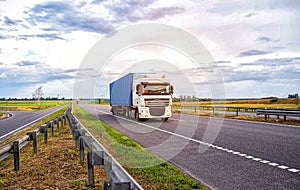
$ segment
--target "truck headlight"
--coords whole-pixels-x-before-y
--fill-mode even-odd
[[[149,114],[149,112],[148,108],[142,108],[141,112],[142,110],[142,113]]]

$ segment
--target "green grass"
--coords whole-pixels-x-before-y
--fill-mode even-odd
[[[38,106],[38,102],[37,101],[33,101],[31,100],[29,101],[0,101],[0,106]],[[66,102],[70,103],[67,101],[40,101],[40,106],[50,106],[52,107],[61,105],[66,103]]]
[[[208,189],[195,180],[190,177],[174,166],[154,155],[137,143],[105,123],[101,121],[78,106],[74,106],[73,111],[76,116],[82,123],[97,139],[120,163],[137,181],[141,185],[146,189]]]
[[[40,103],[39,105],[37,101],[30,100],[24,101],[18,100],[20,101],[13,100],[15,101],[0,101],[0,108],[1,106],[5,107],[4,110],[9,110],[28,111],[33,111],[33,112],[42,110],[47,109],[58,106],[70,104],[72,102],[70,101],[44,101],[46,100],[40,101]]]
[[[0,117],[5,113],[0,112]]]
[[[37,127],[42,125],[51,120],[57,117],[62,116],[62,115],[69,107],[67,106],[53,113],[41,120],[30,126],[25,129],[18,132],[2,141],[0,141],[0,146],[20,137],[26,134],[28,132],[37,129]]]

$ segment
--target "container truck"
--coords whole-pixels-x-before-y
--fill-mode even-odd
[[[167,121],[172,115],[171,111],[172,101],[173,87],[165,76],[160,76],[156,74],[152,73],[148,74],[138,73],[130,73],[112,82],[111,82],[109,86],[110,92],[110,101],[111,111],[113,115],[117,115],[124,116],[127,118],[134,118],[140,121],[149,119],[154,118],[158,118]]]

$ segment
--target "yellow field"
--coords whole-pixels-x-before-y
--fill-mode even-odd
[[[10,110],[9,107],[14,108],[11,110],[25,111],[38,111],[46,109],[71,103],[72,102],[68,100],[60,101],[57,100],[55,101],[44,100],[40,101],[40,105],[39,106],[37,101],[29,100],[25,101],[17,101],[13,100],[15,101],[0,101],[0,107],[3,107],[3,110]]]
[[[289,108],[300,109],[300,99],[298,98],[287,98],[283,99],[279,99],[275,102],[273,99],[269,99],[249,100],[240,100],[220,101],[209,101],[189,102],[173,102],[173,107],[188,106],[219,106],[238,107],[259,108]]]

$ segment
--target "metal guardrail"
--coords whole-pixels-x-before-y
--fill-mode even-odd
[[[287,116],[298,117],[300,118],[300,110],[298,109],[258,109],[256,114],[259,115],[264,115],[266,120],[268,119],[270,115],[276,115],[279,120],[279,116],[283,116],[285,122],[287,118]]]
[[[196,112],[202,110],[211,110],[213,115],[215,112],[216,111],[232,111],[236,113],[236,116],[240,115],[239,114],[239,112],[250,112],[255,113],[257,109],[261,109],[259,108],[255,108],[243,107],[225,106],[188,106],[182,105],[184,106],[177,106],[179,107],[174,106],[173,109],[180,109],[181,111],[184,110],[188,110]]]
[[[96,139],[80,122],[71,112],[72,111],[68,110],[67,116],[73,136],[73,140],[75,140],[75,146],[79,147],[80,153],[80,161],[83,162],[84,160],[84,148],[87,147],[90,149],[87,152],[88,178],[88,186],[94,186],[94,165],[104,165],[106,175],[106,179],[104,182],[104,190],[141,190],[143,189],[128,173],[113,157]]]
[[[38,142],[37,138],[40,134],[44,134],[44,143],[48,143],[48,128],[52,129],[51,130],[51,135],[53,138],[54,134],[54,125],[55,123],[58,131],[59,127],[61,121],[61,126],[66,125],[66,116],[65,114],[61,116],[47,122],[46,123],[35,130],[27,133],[27,134],[5,145],[0,147],[0,161],[1,161],[7,158],[12,154],[14,155],[14,170],[16,171],[20,170],[20,150],[27,145],[29,141],[33,141],[33,149],[34,153],[38,153]]]

